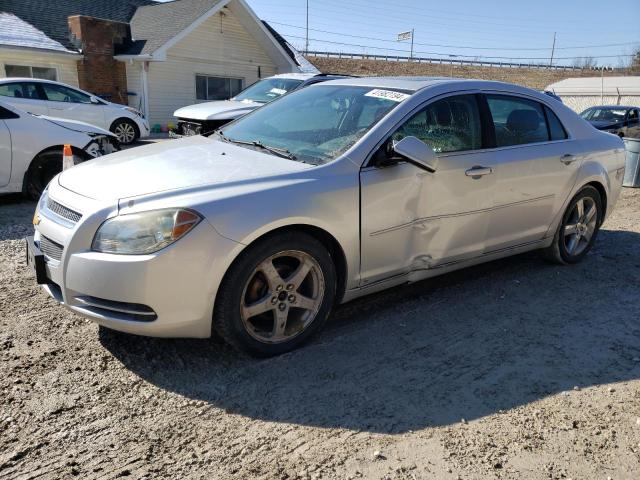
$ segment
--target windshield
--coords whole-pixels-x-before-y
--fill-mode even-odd
[[[584,119],[592,121],[605,121],[615,123],[623,121],[626,113],[626,109],[612,108],[592,108],[586,110],[580,114]]]
[[[232,99],[239,101],[250,101],[262,103],[268,103],[297,88],[303,81],[298,79],[276,78],[267,78],[252,85],[237,95]]]
[[[258,109],[221,130],[221,134],[229,141],[239,143],[248,143],[250,148],[267,146],[285,151],[291,159],[316,164],[326,163],[336,158],[354,144],[381,119],[409,95],[401,91],[376,89],[364,87],[323,84],[305,88],[284,97],[278,101]]]

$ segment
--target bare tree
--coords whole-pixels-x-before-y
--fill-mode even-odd
[[[594,57],[588,56],[584,56],[586,57],[577,57],[574,61],[574,66],[581,68],[587,69],[591,69],[596,67],[597,66],[597,62]]]

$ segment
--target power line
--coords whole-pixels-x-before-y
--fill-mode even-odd
[[[358,18],[368,18],[379,21],[382,16],[385,21],[394,20],[409,24],[415,23],[416,18],[426,18],[429,22],[429,26],[440,25],[459,27],[461,23],[468,23],[478,25],[473,28],[484,28],[494,30],[496,26],[521,32],[529,31],[538,34],[548,35],[553,33],[554,29],[546,20],[544,24],[547,30],[533,29],[514,24],[513,22],[505,23],[491,22],[484,20],[477,20],[469,19],[463,14],[452,17],[441,17],[431,14],[420,13],[429,10],[424,8],[416,9],[414,8],[404,12],[395,5],[385,9],[383,15],[376,15],[372,11],[372,5],[357,4],[351,1],[349,2],[348,6],[339,0],[323,0],[322,3],[313,5],[313,11],[327,13],[335,20],[336,9],[345,11],[353,17],[356,12]],[[562,27],[566,32],[566,24]],[[558,29],[562,34],[562,29]],[[433,20],[441,20],[440,22]],[[579,32],[583,32],[582,28]]]
[[[542,37],[547,38],[550,32],[543,32],[539,31],[534,34],[520,33],[523,29],[518,29],[518,32],[513,32],[501,33],[494,29],[490,32],[465,29],[464,32],[473,35],[474,39],[486,37],[490,41],[494,41],[488,37],[494,37],[499,38],[500,43],[504,42],[505,37],[525,39],[530,42],[533,34],[542,39]],[[335,27],[337,18],[334,12],[326,17],[321,14],[314,14],[314,24],[330,27]],[[430,22],[428,26],[428,33],[435,35],[451,34],[451,25],[441,25]],[[380,31],[380,19],[376,17],[377,22],[370,21],[366,22],[354,20],[352,14],[348,19],[349,26],[357,25],[361,25],[367,28],[375,28]],[[387,30],[391,27],[401,30],[405,28],[408,24],[415,23],[411,20],[401,21],[394,21],[385,17],[384,24]],[[304,19],[304,12],[291,11],[290,9],[281,9],[282,13],[291,16],[302,16]],[[277,16],[280,13],[275,7],[268,12]],[[560,32],[563,38],[572,37],[577,35]],[[326,20],[330,23],[324,23],[315,19]],[[436,33],[438,29],[443,30],[443,33]],[[591,36],[598,33],[592,31]],[[608,34],[607,39],[612,38]],[[358,14],[357,18],[361,17]]]
[[[549,56],[541,57],[521,57],[499,56],[464,55],[452,55],[448,53],[438,52],[417,51],[413,53],[418,53],[426,55],[434,55],[446,57],[458,57],[475,59],[479,59],[483,58],[488,59],[519,60],[548,60]],[[309,38],[310,41],[315,41],[315,42],[370,49],[392,51],[406,53],[406,51],[401,49],[382,47],[341,42],[317,39],[318,38]],[[609,58],[632,57],[636,56],[632,54],[630,55],[611,55],[589,56],[595,59],[598,58]],[[304,40],[307,38],[305,37],[286,34],[281,34],[286,37]],[[577,56],[573,56],[571,57],[555,57],[556,60],[570,60],[581,57]]]
[[[415,42],[415,45],[449,48],[465,49],[484,50],[517,51],[548,51],[549,47],[523,48],[501,47],[482,47],[442,44],[425,43]],[[373,37],[348,34],[333,31],[311,28],[309,26],[308,30],[323,33],[342,36],[346,37],[380,41],[384,42],[397,43],[395,40]],[[567,47],[555,47],[555,50],[585,49],[610,47],[636,45],[640,42],[626,42],[622,43],[593,45],[587,45]],[[307,28],[271,20],[266,20],[267,22],[283,26],[299,29]]]

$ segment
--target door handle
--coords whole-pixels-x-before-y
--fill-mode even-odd
[[[568,165],[578,160],[578,159],[575,155],[571,154],[565,154],[561,156],[560,160],[563,164]]]
[[[492,174],[493,172],[492,168],[488,167],[479,166],[475,166],[465,171],[465,175],[470,177],[475,178],[486,175]]]

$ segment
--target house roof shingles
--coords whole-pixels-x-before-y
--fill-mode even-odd
[[[0,45],[5,45],[15,47],[42,49],[65,53],[76,53],[70,51],[62,44],[50,38],[43,32],[12,14],[3,12],[0,12]]]
[[[128,23],[134,15],[138,7],[154,4],[152,0],[50,0],[46,1],[40,0],[0,0],[0,12],[5,12],[13,14],[42,32],[51,39],[60,43],[67,49],[77,51],[77,46],[71,41],[67,20],[69,16],[81,15]]]
[[[177,0],[161,3],[151,0],[0,0],[0,12],[6,12],[14,15],[43,33],[53,41],[59,43],[66,50],[79,51],[70,36],[68,25],[68,16],[81,15],[120,22],[129,23],[131,30],[131,41],[117,47],[116,54],[137,55],[151,54],[221,2],[223,0]],[[301,55],[281,36],[269,24],[264,23],[269,32],[286,52],[297,64],[301,65]]]
[[[145,54],[150,54],[162,46],[223,0],[180,0],[166,3],[158,3],[138,8],[130,21],[131,28],[132,44],[124,51],[118,52],[132,55]]]

